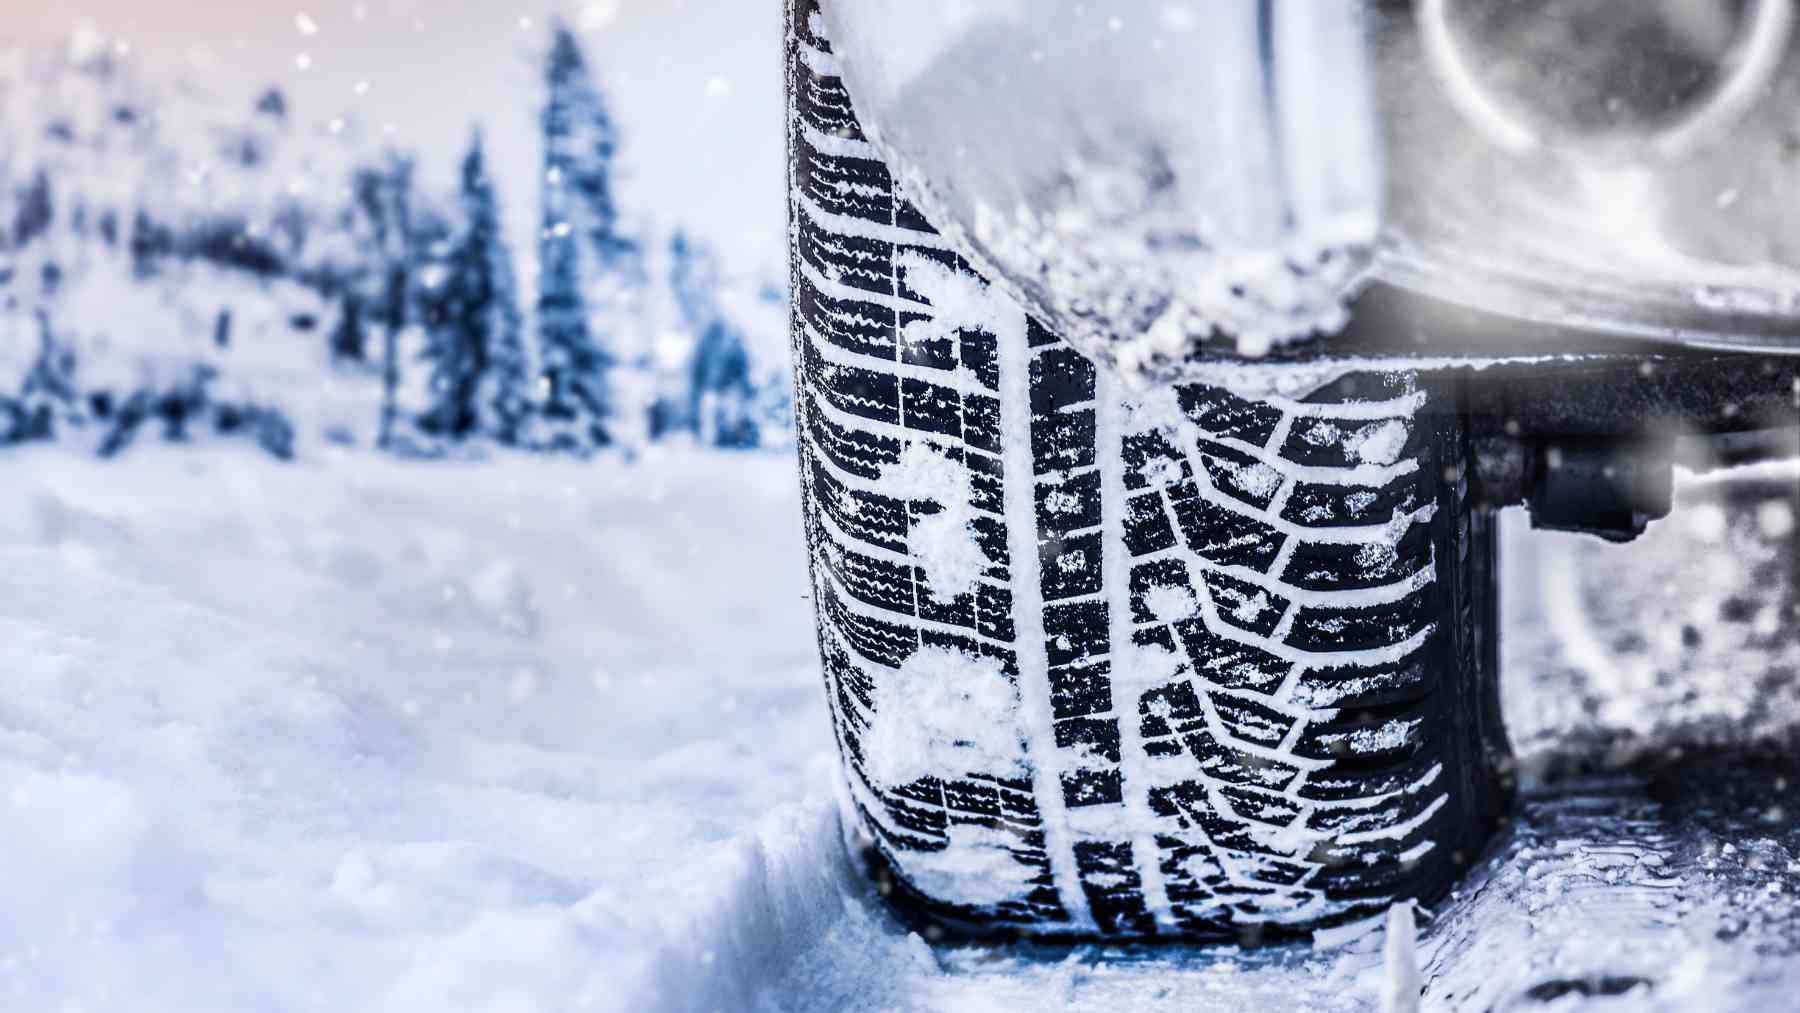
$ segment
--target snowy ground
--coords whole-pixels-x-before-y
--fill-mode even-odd
[[[406,465],[364,454],[283,466],[247,450],[146,447],[106,464],[47,448],[8,453],[0,523],[0,831],[9,874],[0,878],[0,1008],[27,1010],[1008,1010],[1374,1009],[1381,976],[1381,932],[1282,949],[934,947],[895,926],[857,874],[832,817],[833,768],[801,564],[795,482],[788,457],[665,452],[635,467],[515,458],[475,464]],[[1792,544],[1768,539],[1793,523],[1794,472],[1691,488],[1679,514],[1627,549],[1508,530],[1508,709],[1530,788],[1519,830],[1420,934],[1427,1009],[1751,1009],[1782,1005],[1800,982],[1800,760],[1779,758],[1800,722],[1800,627],[1794,609]]]

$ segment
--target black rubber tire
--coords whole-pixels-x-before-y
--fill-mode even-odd
[[[856,123],[813,0],[789,0],[790,231],[800,470],[824,670],[853,814],[902,910],[960,932],[1127,938],[1231,938],[1302,931],[1371,914],[1400,898],[1434,901],[1476,857],[1507,809],[1507,748],[1499,723],[1494,642],[1496,545],[1491,517],[1469,507],[1459,389],[1407,373],[1350,376],[1301,400],[1251,401],[1198,386],[1135,399],[1021,312],[970,316],[966,295],[986,288],[905,200]],[[989,666],[1009,683],[1022,759],[993,768],[918,772],[912,758],[877,754],[898,740],[869,733],[910,659],[923,652]],[[980,554],[978,580],[934,574],[912,542],[927,520],[954,508]],[[895,469],[915,447],[967,482],[967,504],[913,496]],[[956,307],[934,307],[922,289],[942,290],[948,277],[962,287]],[[949,700],[977,708],[981,695],[952,685]],[[1140,659],[1168,657],[1172,670],[1146,671]],[[978,717],[1010,721],[1006,706]]]

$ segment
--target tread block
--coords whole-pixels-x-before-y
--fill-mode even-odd
[[[1100,475],[1098,471],[1086,471],[1069,477],[1062,481],[1040,481],[1036,488],[1036,520],[1041,531],[1060,533],[1099,527],[1101,523],[1101,494]]]
[[[1411,514],[1421,505],[1418,475],[1398,477],[1384,486],[1347,490],[1341,486],[1298,482],[1284,505],[1281,516],[1290,523],[1316,528],[1381,525],[1389,522],[1396,512]]]
[[[1220,621],[1259,636],[1270,636],[1290,608],[1290,601],[1286,598],[1224,573],[1208,571],[1202,575],[1202,580]]]
[[[941,334],[927,328],[918,328],[908,326],[930,318],[908,311],[903,311],[898,314],[899,355],[903,363],[925,369],[952,372],[958,366],[957,333]]]
[[[826,586],[822,593],[815,593],[815,600],[825,612],[832,624],[858,654],[878,664],[897,669],[913,651],[918,643],[918,635],[911,629],[897,622],[886,622],[862,615],[848,608],[835,591]],[[897,615],[896,621],[907,617]]]
[[[1099,593],[1103,585],[1103,571],[1101,563],[1102,542],[1099,531],[1091,531],[1083,534],[1069,536],[1047,533],[1040,545],[1042,589],[1046,601],[1057,601]]]
[[[936,434],[959,441],[963,438],[961,395],[954,389],[908,377],[902,379],[900,387],[901,407],[905,423],[908,427],[922,432]]]
[[[930,246],[907,243],[896,248],[894,261],[887,265],[889,272],[896,280],[895,294],[903,298],[930,305],[931,301],[925,294],[910,284],[910,265],[916,257],[957,273],[972,274],[972,270],[963,259],[951,251]],[[915,230],[929,234],[929,228]]]
[[[1094,466],[1096,460],[1094,412],[1089,408],[1071,410],[1033,417],[1031,424],[1032,454],[1036,473],[1040,475]]]
[[[1272,828],[1285,828],[1295,823],[1305,810],[1301,806],[1282,796],[1231,786],[1220,788],[1220,794],[1226,798],[1234,812],[1244,818]]]
[[[1104,768],[1087,767],[1061,772],[1060,779],[1065,805],[1070,808],[1117,804],[1123,800],[1123,775],[1119,768],[1115,766]]]
[[[814,341],[823,341],[857,355],[863,355],[880,362],[892,361],[896,354],[895,341],[897,318],[893,308],[857,299],[839,298],[804,285],[804,294],[796,301],[795,316],[808,338],[807,345]],[[802,365],[814,370],[828,367],[819,349],[803,347]]]
[[[1299,798],[1324,802],[1341,802],[1386,795],[1405,790],[1427,776],[1439,760],[1427,751],[1380,769],[1330,770],[1311,773],[1297,791]]]
[[[932,228],[925,215],[914,204],[900,196],[895,205],[895,224],[900,227],[919,232],[931,232]]]
[[[1386,465],[1404,457],[1417,457],[1422,430],[1411,419],[1397,417],[1376,420],[1315,418],[1296,420],[1281,450],[1282,458],[1305,466],[1342,469],[1354,468],[1365,464]]]
[[[898,461],[901,451],[901,441],[897,438],[842,426],[822,415],[813,415],[804,425],[805,436],[815,444],[829,462],[839,470],[872,481],[880,481],[885,469]]]
[[[1194,478],[1193,469],[1184,455],[1176,447],[1167,433],[1159,429],[1128,434],[1121,443],[1121,454],[1124,465],[1124,481],[1128,490],[1155,489]]]
[[[1202,497],[1196,492],[1171,499],[1186,545],[1199,556],[1219,565],[1241,566],[1258,571],[1266,571],[1274,561],[1281,547],[1283,536],[1270,524],[1220,506]]]
[[[803,72],[793,75],[794,95],[802,120],[821,132],[850,140],[866,142],[847,92],[839,79]]]
[[[1383,607],[1341,608],[1301,606],[1287,640],[1295,649],[1324,654],[1390,646],[1402,643],[1430,626],[1441,600],[1441,590],[1430,583]]]
[[[1109,618],[1105,602],[1099,600],[1049,605],[1044,609],[1044,620],[1047,637],[1048,663],[1054,667],[1103,656],[1108,653],[1108,628]]]
[[[1295,719],[1260,703],[1252,697],[1228,693],[1212,693],[1210,697],[1215,712],[1227,731],[1240,741],[1273,748],[1279,744],[1293,728]]]
[[[1199,605],[1186,563],[1174,558],[1161,558],[1134,564],[1129,572],[1130,606],[1134,622],[1141,624],[1178,621],[1191,617],[1198,611]]]
[[[1012,614],[1012,595],[1009,588],[998,584],[984,582],[977,585],[975,596],[976,630],[981,636],[1010,643],[1016,635]]]
[[[911,610],[915,593],[913,568],[888,561],[867,557],[845,548],[827,554],[826,564],[850,593],[858,600],[877,607],[902,612]]]
[[[1364,833],[1395,825],[1414,818],[1434,804],[1443,789],[1442,783],[1423,787],[1416,791],[1404,790],[1378,805],[1336,806],[1322,806],[1313,811],[1307,821],[1308,828],[1318,832],[1338,835]]]
[[[1121,761],[1121,739],[1117,721],[1111,718],[1080,717],[1055,721],[1055,745],[1060,750],[1076,750],[1093,759],[1116,765]]]
[[[803,148],[806,171],[802,191],[821,211],[880,224],[890,224],[894,221],[893,182],[885,165],[878,161],[818,151],[808,145]],[[893,294],[891,273],[883,272],[888,279],[876,291]],[[842,241],[867,242],[864,237],[841,236]],[[883,260],[891,260],[891,254]]]
[[[1091,716],[1106,713],[1112,709],[1112,700],[1109,659],[1091,663],[1051,667],[1049,674],[1053,715],[1056,719]]]
[[[1162,494],[1154,491],[1137,495],[1128,500],[1124,512],[1124,539],[1127,550],[1135,557],[1167,549],[1176,545],[1176,536],[1166,513]]]
[[[1181,730],[1183,743],[1195,758],[1201,770],[1213,778],[1235,784],[1277,790],[1284,790],[1300,772],[1299,767],[1244,752],[1223,744],[1202,725]]]
[[[893,281],[890,266],[895,248],[889,242],[871,237],[839,234],[820,224],[809,214],[802,214],[797,220],[799,251],[804,263],[828,282],[879,295],[893,295]],[[826,294],[815,290],[822,299]]]
[[[1439,682],[1436,671],[1426,663],[1429,644],[1422,647],[1397,663],[1371,667],[1320,667],[1304,671],[1294,685],[1293,700],[1296,705],[1315,708],[1351,708],[1380,706],[1414,701],[1429,693]]]
[[[1220,492],[1236,499],[1257,510],[1266,509],[1286,482],[1285,476],[1275,468],[1240,450],[1209,440],[1201,440],[1198,449],[1198,455],[1211,485]]]
[[[1432,733],[1430,722],[1435,710],[1432,700],[1403,708],[1375,708],[1367,710],[1341,712],[1336,720],[1311,724],[1299,738],[1294,750],[1296,755],[1317,759],[1352,760],[1361,765],[1376,764],[1387,765],[1416,754]]]
[[[1123,842],[1078,841],[1074,848],[1076,861],[1095,922],[1102,932],[1112,934],[1145,934],[1154,930],[1154,921],[1144,905],[1141,882],[1135,866],[1131,845]]]
[[[987,390],[997,390],[1000,385],[997,340],[993,335],[983,331],[964,330],[959,333],[959,353],[961,365]],[[996,416],[999,402],[995,401]]]
[[[829,402],[843,413],[894,426],[901,425],[899,376],[869,368],[833,364],[821,370],[824,382],[821,400]]]
[[[1204,719],[1204,710],[1198,694],[1189,682],[1179,681],[1146,692],[1141,700],[1141,735],[1146,739],[1162,739],[1175,735],[1175,728],[1189,726]],[[1181,748],[1176,742],[1175,749]]]
[[[968,445],[994,455],[1000,454],[1002,447],[1000,406],[997,399],[983,394],[965,394],[963,398],[963,438]],[[998,460],[993,465],[998,468]]]
[[[1418,379],[1404,370],[1348,374],[1313,391],[1301,399],[1305,403],[1317,405],[1348,404],[1363,402],[1384,402],[1401,398],[1418,391]]]
[[[1009,579],[1005,568],[1008,564],[1005,522],[1001,518],[990,514],[979,514],[968,522],[975,537],[975,542],[991,565],[984,571],[984,575],[996,581],[1003,581]]]
[[[1060,345],[1035,353],[1030,364],[1030,404],[1034,418],[1095,401],[1097,374],[1094,365],[1069,346]]]
[[[1203,431],[1212,436],[1232,438],[1257,446],[1263,446],[1272,438],[1284,415],[1280,409],[1265,403],[1247,400],[1222,389],[1195,385],[1178,388],[1178,400],[1183,413]]]
[[[1407,580],[1431,564],[1432,524],[1414,521],[1395,539],[1362,544],[1331,544],[1303,541],[1297,546],[1280,578],[1286,584],[1306,590],[1344,590],[1380,587]]]
[[[1293,667],[1291,663],[1258,647],[1227,639],[1210,630],[1202,620],[1195,618],[1176,624],[1176,629],[1196,676],[1207,683],[1221,688],[1259,690],[1271,688],[1285,678]]]
[[[809,460],[804,464],[810,479],[816,508],[828,516],[833,524],[851,537],[893,552],[904,552],[907,527],[907,514],[904,502],[859,489],[850,488],[837,480],[818,462]]]

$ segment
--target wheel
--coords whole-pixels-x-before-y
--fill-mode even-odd
[[[1496,543],[1490,516],[1469,506],[1459,388],[1410,373],[1352,375],[1299,400],[1251,401],[1205,386],[1129,393],[983,283],[903,198],[857,124],[812,0],[789,3],[790,227],[800,473],[824,673],[854,826],[867,836],[880,879],[904,914],[956,932],[1082,937],[1232,938],[1315,928],[1375,912],[1397,898],[1436,899],[1477,855],[1507,806],[1494,644]]]

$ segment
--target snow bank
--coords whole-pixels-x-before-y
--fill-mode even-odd
[[[828,797],[783,807],[762,820],[756,830],[716,849],[695,896],[669,899],[668,909],[658,912],[660,934],[637,941],[624,957],[625,969],[609,990],[610,1008],[638,1013],[694,1013],[746,1009],[845,914],[845,885],[856,875],[840,831],[835,801]],[[777,1000],[764,995],[762,1003],[772,1008]]]
[[[283,466],[251,450],[152,448],[105,464],[50,447],[13,452],[0,517],[0,827],[14,871],[0,886],[0,1007],[161,1011],[697,1009],[683,995],[727,997],[773,950],[811,936],[807,877],[845,876],[826,861],[828,807],[792,808],[828,784],[829,727],[818,686],[791,461],[663,450],[638,467],[505,456],[479,465],[411,465],[359,455]]]

